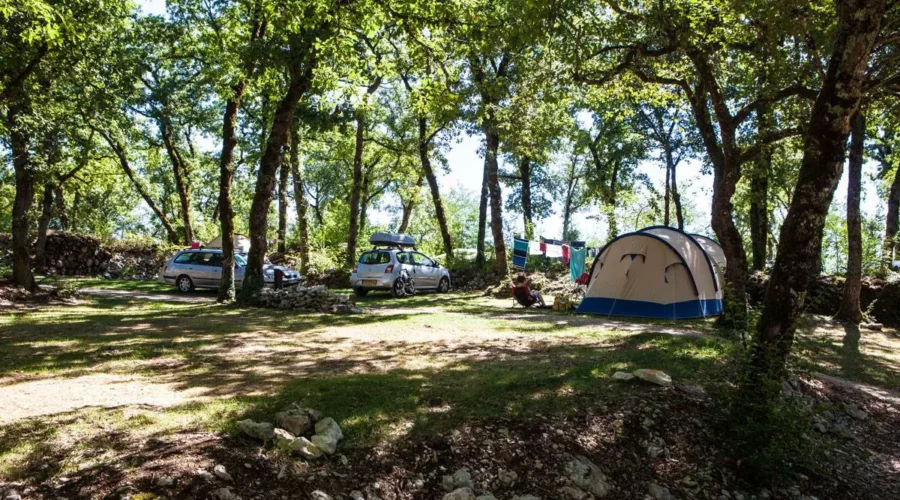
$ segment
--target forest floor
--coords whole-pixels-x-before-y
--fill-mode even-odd
[[[571,461],[591,462],[604,472],[610,498],[802,498],[898,498],[900,492],[900,339],[896,332],[849,331],[820,318],[808,318],[800,332],[792,365],[798,375],[788,392],[816,402],[809,436],[827,456],[816,466],[793,464],[791,476],[767,485],[742,479],[740,457],[730,455],[721,442],[722,397],[733,380],[741,342],[720,338],[712,322],[636,322],[514,308],[511,300],[488,299],[476,294],[423,295],[399,301],[377,293],[359,301],[364,314],[337,316],[227,307],[213,304],[211,292],[200,292],[188,302],[169,287],[147,282],[80,280],[78,285],[94,290],[75,301],[25,309],[0,309],[0,493],[14,489],[25,498],[206,498],[223,487],[242,498],[306,499],[319,490],[338,500],[360,490],[366,499],[441,499],[443,476],[467,467],[477,493],[489,491],[502,500],[529,493],[545,499],[590,497],[591,486],[572,475]],[[244,418],[270,421],[273,413],[294,402],[336,418],[346,437],[334,455],[310,462],[289,457],[238,432],[236,422]],[[673,376],[675,388],[612,380],[613,372],[655,367]],[[208,475],[218,463],[228,470],[231,482]]]

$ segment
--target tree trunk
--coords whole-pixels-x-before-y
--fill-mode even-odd
[[[882,252],[882,270],[885,271],[892,268],[892,264],[897,235],[900,228],[900,168],[896,168],[891,186],[887,202],[887,209],[885,227],[885,234]]]
[[[106,132],[100,131],[100,132],[118,159],[121,167],[139,194],[155,214],[159,220],[167,234],[169,242],[175,244],[179,242],[179,237],[177,232],[162,209],[153,201],[148,192],[132,170],[130,163],[123,145]]]
[[[185,243],[189,244],[194,240],[194,236],[191,218],[191,191],[188,176],[189,170],[184,160],[173,141],[173,133],[171,125],[167,118],[163,117],[158,121],[164,144],[172,165],[176,188],[179,198],[181,209],[181,215],[184,233]]]
[[[721,168],[715,168],[712,203],[711,225],[726,256],[726,281],[723,323],[729,327],[743,332],[747,330],[748,306],[746,294],[747,260],[742,237],[735,225],[732,217],[733,209],[732,199],[740,174],[739,159],[726,155]]]
[[[750,187],[750,229],[752,264],[752,271],[764,271],[767,259],[768,235],[768,176],[771,169],[772,154],[771,148],[767,146],[760,154],[755,161],[751,172]],[[757,132],[760,136],[773,130],[772,119],[768,106],[762,106],[758,112],[757,127]]]
[[[475,263],[478,268],[485,266],[485,256],[484,251],[486,236],[487,214],[489,194],[488,183],[488,166],[486,157],[483,172],[483,177],[481,187],[479,206],[479,213]]]
[[[673,159],[670,151],[666,150],[666,171],[664,193],[664,226],[670,226],[670,191],[671,175]]]
[[[446,216],[435,173],[430,161],[429,150],[429,141],[427,133],[427,118],[419,116],[418,123],[419,138],[418,143],[418,149],[421,165],[429,186],[431,193],[436,215],[440,229],[445,252],[448,258],[452,255],[453,245]]]
[[[836,317],[844,321],[857,325],[862,321],[862,314],[860,306],[860,297],[862,270],[862,243],[860,206],[861,174],[864,157],[864,145],[866,125],[864,113],[861,109],[855,115],[851,124],[851,139],[848,166],[847,217],[848,252],[847,270],[842,302]]]
[[[356,264],[356,247],[359,229],[359,222],[361,207],[362,187],[364,179],[363,164],[363,159],[364,131],[365,125],[363,119],[358,117],[357,122],[355,142],[355,148],[350,203],[350,218],[347,245],[347,260],[346,264],[350,269]]]
[[[670,190],[674,206],[677,225],[678,229],[682,231],[684,230],[684,221],[683,210],[680,196],[677,185],[677,179],[676,174],[678,165],[673,163],[671,169],[670,186]]]
[[[371,183],[371,171],[367,169],[364,173],[360,190],[359,227],[358,234],[364,234],[367,215],[367,211],[370,200],[369,196]],[[355,264],[355,258],[354,260],[354,266]]]
[[[401,223],[398,229],[398,233],[404,233],[407,231],[416,202],[418,195],[422,188],[424,183],[424,176],[420,175],[417,180],[416,185],[416,192],[403,204],[402,211]]]
[[[35,268],[42,272],[46,270],[46,253],[47,233],[53,213],[53,200],[55,188],[54,184],[50,183],[45,183],[42,201],[42,210],[38,230],[37,241],[35,247]]]
[[[300,266],[300,272],[305,275],[309,270],[309,241],[307,211],[307,206],[303,176],[303,169],[299,159],[299,128],[295,119],[290,133],[291,137],[291,153],[290,158],[295,200],[297,215],[297,228],[299,240]]]
[[[531,160],[528,156],[524,156],[519,163],[519,168],[522,192],[521,191],[523,212],[524,232],[525,238],[530,241],[534,239],[534,229],[532,205],[531,192]]]
[[[491,224],[492,235],[494,240],[495,258],[495,269],[499,277],[506,277],[508,268],[506,250],[503,232],[502,207],[502,199],[499,181],[499,168],[497,155],[499,147],[500,137],[498,132],[491,125],[486,127],[485,135],[486,139],[486,168],[488,184],[488,189],[490,194]]]
[[[30,163],[29,139],[20,120],[25,113],[24,106],[17,103],[9,106],[7,118],[10,132],[10,150],[15,173],[15,197],[13,206],[12,229],[12,252],[13,282],[30,291],[36,290],[36,284],[31,268],[31,264],[28,247],[29,212],[33,202],[34,192],[34,174]]]
[[[263,267],[267,250],[268,213],[275,186],[277,173],[282,161],[282,151],[288,139],[292,119],[299,100],[306,92],[312,79],[312,74],[317,58],[313,56],[306,62],[303,73],[292,70],[291,79],[286,94],[277,106],[271,128],[261,160],[249,220],[251,248],[248,254],[247,265],[239,299],[243,303],[251,303],[264,286]]]
[[[57,217],[59,221],[59,229],[62,231],[67,231],[69,227],[69,223],[68,214],[66,208],[63,185],[60,183],[55,184],[55,194],[54,198],[56,207]]]
[[[778,393],[778,381],[783,378],[786,359],[792,346],[796,320],[800,314],[810,281],[819,271],[822,238],[825,221],[835,188],[840,177],[845,157],[845,146],[850,127],[850,119],[859,106],[866,66],[879,30],[885,7],[885,0],[837,0],[836,7],[838,18],[834,44],[825,79],[813,106],[804,139],[804,154],[790,207],[781,230],[775,264],[765,298],[764,307],[751,353],[750,376],[744,377],[743,395],[753,401],[767,401]]]
[[[353,172],[350,202],[350,220],[347,244],[347,260],[346,264],[348,268],[353,268],[356,263],[356,250],[360,227],[361,192],[364,174],[364,135],[366,123],[362,110],[358,110],[355,144]],[[377,77],[373,83],[367,88],[367,97],[377,90],[381,82],[381,77]]]
[[[231,190],[234,174],[233,160],[234,150],[237,144],[236,130],[237,114],[246,86],[246,82],[242,81],[232,87],[232,97],[226,103],[223,119],[222,138],[222,149],[220,154],[219,171],[220,175],[218,203],[223,255],[222,274],[216,300],[221,303],[232,302],[235,298],[234,267],[234,213],[231,195]]]
[[[277,251],[282,254],[286,253],[287,217],[288,199],[288,185],[291,165],[289,158],[283,158],[279,171],[278,198],[278,230]],[[289,139],[284,152],[285,156],[294,154],[289,149],[292,143]]]

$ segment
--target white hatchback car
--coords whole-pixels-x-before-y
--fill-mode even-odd
[[[405,270],[414,281],[416,290],[432,290],[442,293],[449,292],[451,284],[449,271],[429,257],[417,251],[410,251],[398,249],[375,249],[363,253],[351,275],[351,285],[356,295],[361,297],[367,295],[370,290],[390,290],[395,297],[403,295],[398,288],[398,281],[401,271]]]
[[[415,241],[407,235],[376,233],[369,240],[376,247],[362,254],[351,275],[351,285],[356,295],[362,297],[372,290],[389,290],[394,297],[403,296],[402,283],[397,280],[404,270],[414,280],[416,290],[432,290],[442,293],[450,291],[451,281],[449,271],[431,258],[415,249]]]

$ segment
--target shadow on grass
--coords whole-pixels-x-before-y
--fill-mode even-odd
[[[266,392],[256,395],[239,395],[228,399],[153,410],[155,414],[176,415],[182,426],[236,433],[235,422],[242,418],[271,421],[274,413],[291,402],[319,409],[340,422],[350,447],[368,446],[401,438],[441,432],[473,420],[496,417],[525,418],[539,414],[571,414],[614,400],[621,390],[653,389],[638,382],[626,384],[610,381],[613,371],[650,367],[662,369],[678,380],[715,381],[732,344],[716,339],[643,333],[622,338],[619,342],[603,345],[549,345],[534,350],[490,349],[484,357],[463,359],[440,368],[404,369],[359,373],[346,365],[340,373],[326,373],[310,376],[288,376],[271,383]],[[117,450],[129,438],[118,433],[142,432],[143,421],[110,417],[106,410],[90,409],[59,415],[27,419],[0,428],[0,471],[6,470],[7,480],[28,477],[49,453],[61,461],[66,453],[88,453],[83,448]],[[81,441],[69,451],[60,450],[55,438],[65,434],[69,425],[82,425],[91,419],[114,418],[112,423],[92,426],[101,434]],[[187,386],[200,382],[188,370],[172,374],[173,379]]]
[[[895,343],[896,348],[892,349],[888,345],[879,343],[870,339],[855,325],[845,325],[840,331],[836,330],[830,334],[821,334],[814,332],[801,332],[796,339],[797,346],[794,350],[794,355],[799,364],[809,370],[822,371],[826,373],[874,385],[894,391],[900,390],[900,364],[897,360],[897,348],[900,348],[900,343]],[[871,332],[872,337],[887,339],[888,337],[880,332]]]
[[[591,345],[556,345],[528,352],[495,349],[487,359],[468,359],[436,369],[413,370],[401,369],[378,373],[350,373],[319,377],[303,377],[292,380],[273,394],[245,399],[248,406],[245,416],[259,420],[269,420],[276,411],[292,402],[319,409],[339,420],[346,429],[351,443],[367,445],[400,436],[440,432],[472,419],[491,417],[524,417],[540,413],[571,413],[602,402],[626,386],[612,382],[609,378],[614,371],[650,367],[662,369],[677,379],[714,380],[730,346],[721,340],[645,333],[627,337],[616,343],[603,346]]]

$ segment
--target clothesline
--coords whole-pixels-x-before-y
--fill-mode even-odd
[[[586,247],[584,241],[569,241],[550,239],[540,237],[540,241],[532,241],[522,238],[514,238],[514,243],[512,260],[513,268],[524,271],[528,256],[542,256],[546,258],[559,259],[570,266],[570,273],[573,280],[581,278],[585,272],[585,262],[588,257],[595,258],[599,249],[594,247]]]

